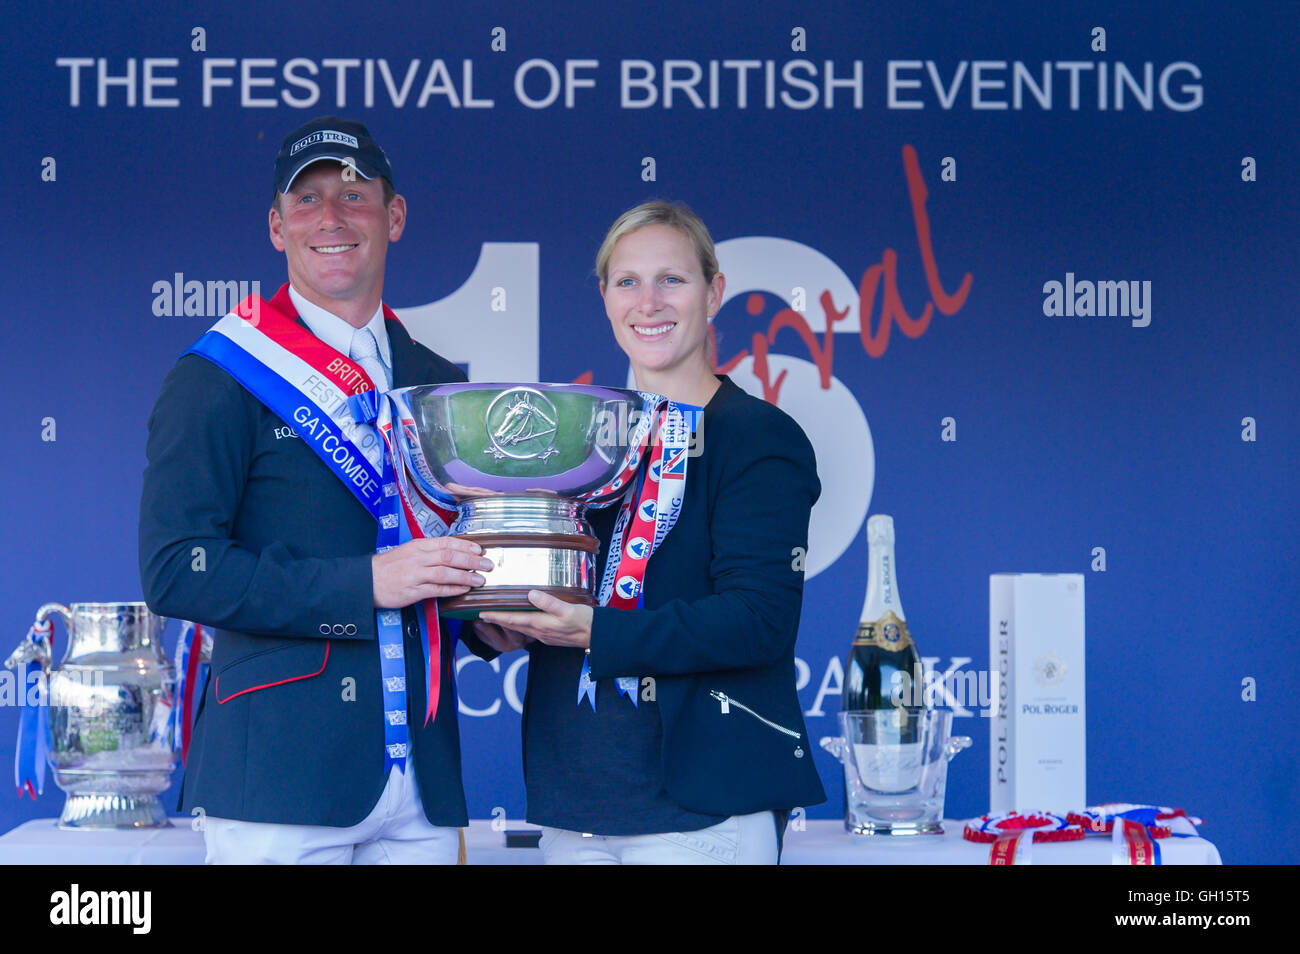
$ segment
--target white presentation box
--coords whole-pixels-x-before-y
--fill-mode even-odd
[[[990,579],[990,669],[994,688],[990,754],[990,812],[1037,810],[1061,813],[1086,808],[1085,613],[1083,574],[991,574]]]

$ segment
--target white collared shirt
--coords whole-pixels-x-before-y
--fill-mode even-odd
[[[341,318],[306,299],[290,284],[289,295],[300,316],[314,334],[328,345],[343,354],[350,355],[351,344],[356,328]],[[384,385],[393,383],[393,374],[390,343],[388,337],[381,303],[366,326],[374,336],[378,347],[379,355],[389,379]]]

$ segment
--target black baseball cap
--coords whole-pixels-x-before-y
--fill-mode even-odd
[[[326,116],[309,121],[286,136],[275,161],[274,174],[274,186],[278,193],[287,193],[298,174],[310,164],[323,160],[332,160],[352,165],[366,180],[381,176],[392,184],[393,179],[390,165],[384,152],[362,123],[335,116]]]

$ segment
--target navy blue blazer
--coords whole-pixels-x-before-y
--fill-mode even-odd
[[[626,675],[653,677],[663,730],[662,765],[668,796],[689,811],[725,816],[817,804],[825,800],[795,687],[794,650],[800,615],[810,510],[821,492],[813,450],[801,428],[783,410],[749,395],[723,375],[720,388],[705,410],[700,455],[689,462],[686,494],[679,520],[649,561],[644,586],[644,609],[629,611],[600,606],[594,610],[590,651],[591,672],[597,680]]]
[[[139,562],[145,600],[155,613],[196,621],[214,629],[212,666],[193,732],[183,786],[182,809],[246,821],[341,826],[357,825],[375,807],[385,786],[382,702],[371,565],[376,536],[376,522],[301,438],[223,370],[197,355],[184,355],[167,375],[150,418],[139,527]],[[432,824],[456,827],[467,823],[452,672],[452,640],[443,621],[440,701],[435,720],[426,729],[423,661],[414,614],[403,610],[412,752],[425,813]],[[459,368],[412,340],[400,323],[387,319],[395,387],[466,380]],[[275,304],[297,316],[286,293]],[[471,648],[491,657],[476,641],[466,638]],[[353,636],[335,636],[337,623]]]

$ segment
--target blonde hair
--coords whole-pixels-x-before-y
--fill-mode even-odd
[[[659,200],[654,200],[639,205],[623,213],[609,229],[598,251],[596,259],[596,272],[602,286],[607,282],[609,261],[616,243],[626,235],[645,227],[655,225],[666,225],[677,229],[690,239],[697,253],[705,282],[710,284],[719,270],[713,240],[702,220],[684,204]]]

